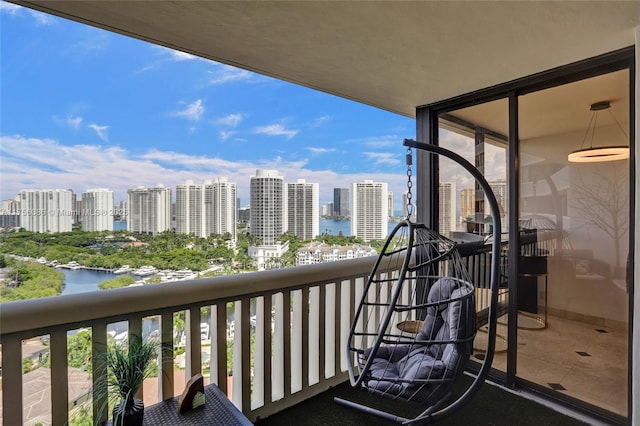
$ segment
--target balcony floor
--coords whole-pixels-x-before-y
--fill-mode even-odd
[[[332,400],[335,396],[394,413],[409,418],[415,417],[423,408],[395,402],[352,388],[348,382],[333,388],[317,396],[277,414],[255,423],[259,426],[271,426],[296,424],[297,426],[338,425],[364,425],[371,426],[392,424],[383,419],[339,405]],[[547,426],[558,425],[567,426],[588,424],[574,418],[490,384],[485,383],[470,403],[461,410],[438,424],[443,425],[502,425],[537,426],[543,424]],[[464,375],[460,380],[460,384],[464,386],[472,379]]]

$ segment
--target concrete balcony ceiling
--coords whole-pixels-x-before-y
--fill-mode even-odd
[[[424,105],[630,46],[634,44],[634,28],[640,25],[640,1],[517,2],[467,1],[458,2],[430,1],[419,2],[289,1],[48,1],[13,1],[18,4],[301,85],[407,116],[414,117],[416,106]],[[578,125],[585,126],[581,115]],[[589,100],[582,109],[588,111]]]

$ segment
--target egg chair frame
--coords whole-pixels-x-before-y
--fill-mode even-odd
[[[389,236],[366,284],[352,324],[347,345],[348,369],[351,385],[385,397],[420,404],[426,409],[412,420],[384,411],[340,398],[334,398],[337,403],[383,418],[398,424],[432,424],[452,415],[472,399],[484,382],[490,371],[495,351],[500,274],[501,228],[499,209],[493,190],[478,169],[461,156],[447,149],[405,138],[405,146],[448,158],[459,164],[472,175],[484,191],[490,208],[493,228],[489,306],[487,318],[487,348],[480,370],[471,384],[453,401],[450,388],[463,372],[471,352],[476,331],[475,288],[467,271],[460,269],[459,256],[454,242],[419,224],[412,223],[408,218],[397,226]],[[386,267],[394,256],[398,272],[378,271],[384,259]],[[373,312],[377,315],[371,327],[364,322]],[[419,316],[425,321],[403,321],[396,324],[399,319],[415,319]],[[400,248],[393,247],[398,241],[397,233],[402,231]],[[407,300],[407,290],[405,281],[409,282],[411,297]],[[408,325],[419,327],[406,334]],[[405,374],[411,367],[412,377]],[[385,291],[379,291],[380,286],[387,286]]]

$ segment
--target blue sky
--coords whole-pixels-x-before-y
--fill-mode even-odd
[[[0,6],[1,32],[1,135],[2,199],[12,198],[22,189],[73,188],[77,193],[97,186],[114,190],[116,200],[124,199],[127,189],[141,185],[152,186],[160,183],[172,187],[189,179],[199,181],[224,176],[236,183],[243,204],[247,203],[249,178],[257,168],[277,169],[288,183],[300,178],[319,183],[321,204],[331,201],[333,188],[368,179],[388,182],[398,204],[406,183],[402,138],[415,136],[415,120],[316,91],[30,10],[2,2]]]
[[[396,211],[401,209],[401,194],[407,189],[404,138],[415,138],[415,120],[312,90],[10,4],[0,1],[1,38],[0,123],[0,177],[1,199],[13,198],[21,189],[72,189],[79,194],[89,188],[113,189],[116,203],[124,199],[129,188],[162,184],[172,188],[190,178],[196,182],[223,176],[236,183],[243,206],[248,203],[250,177],[258,169],[277,169],[287,183],[302,179],[319,184],[321,205],[333,200],[333,189],[368,179],[387,183],[394,194]],[[473,140],[443,130],[440,143],[472,159]],[[469,175],[441,162],[441,181],[456,181],[458,190],[474,186]],[[504,152],[487,152],[487,178],[504,176]]]

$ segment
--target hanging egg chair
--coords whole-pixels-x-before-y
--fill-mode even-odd
[[[475,286],[458,249],[458,244],[421,224],[414,223],[408,218],[397,225],[388,237],[365,286],[353,320],[347,344],[348,371],[352,385],[383,397],[424,406],[425,410],[413,420],[338,398],[337,402],[401,424],[433,423],[455,412],[475,394],[484,381],[491,367],[496,339],[496,310],[500,270],[500,226],[498,205],[490,186],[476,168],[459,155],[437,146],[406,140],[405,145],[445,156],[459,163],[477,179],[487,195],[493,218],[490,303],[488,317],[488,336],[487,351],[479,374],[463,393],[453,400],[452,387],[464,370],[473,351],[473,341],[477,330],[476,319]],[[410,155],[407,162],[410,168]]]

